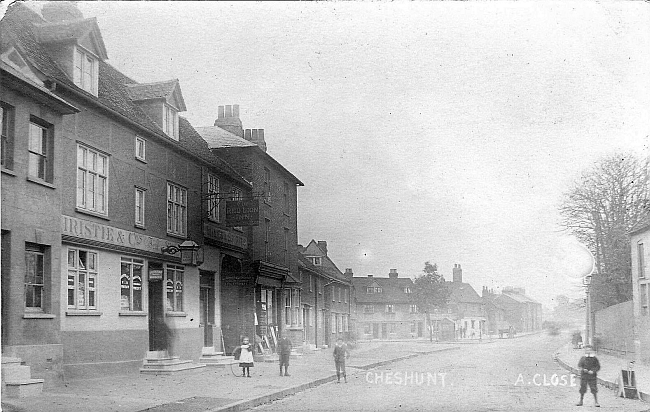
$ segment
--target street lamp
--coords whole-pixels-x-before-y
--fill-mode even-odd
[[[161,253],[173,255],[180,251],[181,263],[185,265],[198,266],[202,264],[204,259],[203,250],[200,245],[193,241],[188,239],[179,245],[169,245],[161,248]]]
[[[586,292],[586,328],[585,345],[592,345],[592,334],[593,329],[591,323],[591,304],[590,289],[592,281],[592,275],[590,274],[584,277],[584,284]]]

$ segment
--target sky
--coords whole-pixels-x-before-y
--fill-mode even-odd
[[[188,111],[181,113],[195,126],[213,126],[219,105],[239,104],[243,128],[264,128],[268,152],[305,184],[298,191],[298,241],[305,246],[311,239],[328,241],[329,256],[341,270],[352,268],[355,276],[386,276],[393,267],[403,276],[420,275],[426,261],[435,262],[449,281],[454,263],[463,267],[463,279],[480,292],[483,285],[497,289],[507,286],[525,287],[527,294],[548,306],[559,293],[579,298],[581,279],[591,268],[591,258],[561,226],[557,207],[583,171],[603,156],[620,151],[648,155],[650,91],[650,9],[644,2],[327,2],[305,3],[243,2],[100,2],[78,2],[85,17],[97,17],[111,64],[140,83],[178,78]]]

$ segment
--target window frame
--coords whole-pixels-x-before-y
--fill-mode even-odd
[[[646,278],[645,271],[645,258],[644,243],[637,243],[637,253],[638,271],[638,275],[639,279],[644,279]]]
[[[145,228],[146,218],[145,219],[146,203],[146,189],[137,186],[135,187],[134,208],[135,227]],[[140,214],[139,211],[139,207],[140,209]]]
[[[395,305],[393,304],[386,304],[385,308],[385,312],[388,313],[395,313]]]
[[[270,204],[271,202],[271,172],[269,168],[265,167],[264,168],[264,181],[263,185],[264,191],[264,200],[265,202]]]
[[[184,307],[184,282],[185,266],[181,265],[165,264],[164,270],[165,274],[165,313],[183,313]],[[169,291],[169,282],[172,281],[172,292]],[[178,288],[180,283],[180,293]],[[170,301],[170,292],[172,298]],[[170,279],[170,274],[172,275]]]
[[[76,208],[79,210],[96,214],[103,216],[108,216],[109,183],[110,175],[110,155],[86,145],[78,142],[77,147],[76,184]],[[103,210],[99,210],[96,206],[100,204],[100,192],[99,188],[103,178],[103,200],[102,204]],[[91,155],[95,155],[97,166],[89,166]],[[93,197],[93,206],[88,205],[88,200],[91,193]],[[103,172],[99,169],[100,159],[104,159]],[[80,189],[80,172],[83,177],[83,185]],[[89,185],[91,177],[92,178],[93,188],[91,192]]]
[[[142,137],[137,135],[135,137],[135,158],[143,162],[146,162],[146,144],[147,140]],[[142,153],[140,153],[140,146],[142,149]]]
[[[410,304],[409,307],[409,313],[414,314],[418,313],[418,309],[416,304]]]
[[[270,251],[271,225],[271,221],[268,217],[263,220],[265,221],[264,236],[264,261],[266,262],[270,262],[270,255],[271,255]]]
[[[46,298],[45,283],[46,285],[47,257],[47,252],[46,247],[38,244],[30,243],[25,243],[25,266],[24,289],[24,297],[23,305],[25,313],[45,313]],[[34,278],[34,283],[28,280],[30,264],[29,261],[29,256],[33,256],[40,257],[40,266],[41,272],[40,277],[41,283],[36,283],[38,269],[36,266],[33,278]],[[29,289],[34,290],[39,287],[40,289],[38,301],[39,305],[37,306],[28,306]],[[34,292],[31,301],[34,302],[36,297]],[[34,265],[38,265],[37,261]]]
[[[97,312],[99,308],[99,253],[88,249],[69,247],[67,250],[67,289],[66,306],[68,310],[82,311],[87,312]],[[84,305],[79,305],[80,278],[82,273],[84,276],[83,284],[84,298]],[[86,253],[86,264],[84,268],[78,267],[81,263],[81,253]],[[94,256],[94,268],[90,267],[90,256]],[[70,291],[73,290],[73,305],[70,304]],[[73,253],[74,265],[70,266],[71,251]],[[75,272],[72,278],[74,285],[70,285],[71,276],[71,272]],[[91,299],[91,292],[93,295],[94,305],[90,305]],[[92,287],[90,281],[93,278]]]
[[[28,165],[27,174],[29,178],[49,183],[53,183],[53,142],[54,126],[51,124],[37,117],[32,115],[29,122],[28,151]],[[34,128],[38,128],[40,132],[39,140],[40,148],[33,147],[35,137],[33,135]],[[40,162],[36,165],[37,169],[36,174],[32,173],[34,157],[38,158]],[[40,176],[41,171],[41,167],[40,161],[43,162],[42,169],[42,176]]]
[[[220,188],[221,183],[219,177],[211,173],[208,173],[207,180],[207,186],[206,191],[208,195],[207,204],[208,220],[218,223],[221,221],[219,194]]]
[[[14,162],[14,150],[15,128],[15,107],[0,100],[0,136],[1,140],[0,163],[0,167],[9,170],[13,170]]]
[[[169,181],[167,181],[167,234],[179,237],[183,237],[187,236],[187,212],[188,206],[187,189],[184,187]]]
[[[375,312],[375,305],[371,304],[364,304],[364,313],[369,314],[374,314]]]
[[[144,267],[145,264],[143,259],[122,256],[120,260],[120,312],[143,312],[144,303],[143,282],[145,270]],[[140,270],[139,308],[136,308],[135,301],[136,291],[138,291],[136,288],[135,277],[136,279],[135,270],[138,266]],[[123,279],[125,275],[123,268],[124,264],[129,267],[129,275],[126,288]],[[124,307],[124,297],[123,290],[128,288],[128,306]]]
[[[177,141],[179,140],[179,117],[178,110],[171,105],[167,103],[163,103],[162,125],[162,129],[165,134],[173,139]],[[171,114],[171,120],[169,119]]]
[[[98,57],[86,49],[78,45],[76,45],[74,49],[73,64],[73,83],[78,87],[95,96],[98,96],[98,75],[99,61]],[[87,64],[90,63],[89,84],[86,80],[86,76],[88,69]],[[81,66],[77,66],[79,62]]]

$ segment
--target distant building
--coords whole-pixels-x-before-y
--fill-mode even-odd
[[[298,246],[300,279],[302,286],[303,341],[307,344],[319,347],[323,345],[332,345],[339,336],[346,340],[350,337],[351,325],[352,293],[352,269],[347,268],[345,273],[341,272],[328,255],[327,242],[312,240],[306,247]]]
[[[525,289],[513,287],[505,287],[499,295],[486,288],[483,289],[483,298],[486,305],[486,309],[488,324],[488,333],[493,334],[512,327],[516,333],[524,332],[529,332],[541,330],[542,326],[542,304],[525,295]]]
[[[391,269],[388,278],[370,276],[364,277],[352,277],[356,307],[356,330],[358,339],[387,339],[422,338],[426,336],[424,314],[420,313],[417,307],[412,301],[410,295],[413,290],[413,281],[409,278],[400,278],[396,269]]]
[[[462,276],[462,269],[460,264],[455,264],[453,270],[453,278],[451,282],[447,281],[446,284],[450,291],[450,299],[447,307],[451,318],[455,321],[457,338],[480,338],[486,333],[485,326],[486,319],[483,300],[469,283],[464,283]]]
[[[634,342],[637,359],[646,364],[650,364],[650,313],[649,306],[650,270],[648,270],[648,263],[650,260],[650,212],[630,231],[631,256],[632,270],[634,315],[635,321],[636,336],[634,338]]]

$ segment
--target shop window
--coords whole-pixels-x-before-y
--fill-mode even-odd
[[[97,253],[86,250],[69,248],[68,251],[68,276],[67,307],[70,309],[91,311],[97,309],[97,297],[96,293],[98,276],[98,258]]]
[[[142,311],[142,277],[144,261],[139,259],[125,258],[121,258],[121,271],[120,286],[121,290],[120,311]]]
[[[25,249],[26,272],[25,273],[25,312],[44,312],[45,288],[44,290],[45,282],[44,280],[46,271],[46,247],[39,245],[27,243]]]
[[[109,173],[108,156],[90,148],[82,145],[77,145],[77,208],[80,209],[105,215],[107,214],[108,191],[108,179]]]
[[[166,311],[171,312],[183,312],[183,288],[184,266],[168,265],[166,267]]]
[[[0,127],[1,131],[1,166],[6,169],[13,170],[13,157],[14,135],[14,120],[15,114],[14,107],[0,101],[0,118],[2,122]]]

